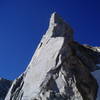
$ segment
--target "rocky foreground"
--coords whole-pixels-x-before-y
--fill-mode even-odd
[[[7,93],[12,83],[12,81],[7,80],[3,78],[0,78],[0,100],[4,100]]]
[[[94,47],[86,45],[82,45],[75,41],[73,37],[73,29],[55,13],[53,13],[51,17],[49,27],[46,33],[43,37],[35,53],[32,58],[32,59],[27,68],[26,71],[21,74],[13,83],[5,99],[6,100],[96,100],[99,86],[98,85],[97,81],[91,73],[95,71],[100,69],[100,50],[98,47]]]

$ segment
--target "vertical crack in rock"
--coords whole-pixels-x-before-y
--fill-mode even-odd
[[[31,61],[28,66],[28,67],[24,73],[18,78],[14,81],[7,95],[5,100],[96,100],[97,96],[98,89],[98,85],[96,79],[92,76],[91,72],[93,72],[96,70],[100,69],[99,67],[100,61],[100,53],[97,49],[96,47],[92,47],[87,45],[81,45],[73,40],[73,31],[69,24],[65,23],[60,16],[55,13],[53,13],[50,19],[50,22],[49,27],[46,33],[43,37],[39,45],[36,50],[35,54],[33,56]]]
[[[13,83],[10,89],[8,94],[9,96],[9,100],[21,100],[22,96],[23,96],[24,92],[25,91],[21,90],[24,84],[24,80],[23,82],[25,75],[25,73],[24,73],[18,77]]]

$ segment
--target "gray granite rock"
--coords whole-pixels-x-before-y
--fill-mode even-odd
[[[73,32],[72,28],[55,13],[53,13],[51,17],[49,27],[46,33],[43,37],[39,45],[36,50],[36,51],[31,60],[25,72],[16,79],[15,80],[12,85],[7,95],[5,100],[96,100],[97,96],[98,88],[98,84],[96,80],[92,74],[90,73],[99,69],[100,59],[100,53],[97,49],[96,47],[92,47],[87,45],[81,45],[73,40]]]

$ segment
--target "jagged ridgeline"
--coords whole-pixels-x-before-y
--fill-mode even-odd
[[[65,23],[65,21],[55,13],[53,13],[50,19],[50,22],[49,27],[46,33],[43,37],[39,45],[36,50],[36,51],[31,60],[25,72],[24,72],[16,79],[14,81],[5,99],[6,100],[96,100],[98,91],[98,84],[96,80],[91,73],[99,69],[100,59],[100,49],[96,47],[92,47],[87,45],[82,45],[76,42],[75,41],[73,37],[73,30],[70,26],[69,24]]]

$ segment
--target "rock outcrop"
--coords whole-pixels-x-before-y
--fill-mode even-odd
[[[12,81],[1,78],[0,79],[0,100],[4,100],[9,89],[12,83]]]
[[[32,59],[25,72],[14,81],[7,95],[5,100],[96,100],[97,96],[98,88],[98,84],[96,80],[91,73],[99,69],[100,59],[100,53],[97,47],[93,47],[86,45],[82,45],[76,42],[73,37],[73,29],[55,13],[53,13],[51,17],[49,27],[46,33],[43,37],[35,53],[32,58]]]

